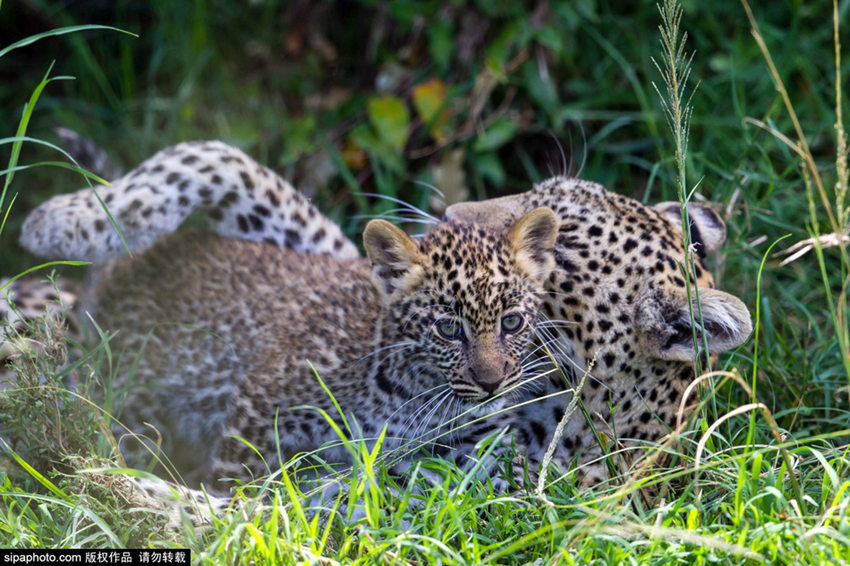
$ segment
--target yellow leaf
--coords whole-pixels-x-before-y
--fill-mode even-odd
[[[408,110],[403,101],[394,96],[370,98],[367,104],[367,111],[369,119],[379,138],[390,145],[393,149],[402,150],[407,140],[408,130],[410,119]]]
[[[421,120],[428,126],[430,134],[437,142],[446,138],[446,126],[450,115],[446,106],[448,89],[445,83],[439,79],[432,79],[414,87],[412,93],[413,106]]]

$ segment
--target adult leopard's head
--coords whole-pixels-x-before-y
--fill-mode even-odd
[[[392,224],[379,220],[371,221],[364,232],[364,246],[373,265],[373,281],[390,313],[391,343],[400,344],[401,355],[410,356],[416,370],[397,385],[416,391],[435,381],[434,387],[448,385],[457,398],[477,402],[496,396],[518,383],[523,375],[522,363],[534,334],[544,296],[544,284],[554,265],[552,250],[557,232],[557,219],[551,210],[539,207],[506,226],[496,228],[459,221],[440,223],[417,241]]]
[[[694,248],[695,277],[686,276],[687,256],[683,244],[680,203],[664,203],[651,207],[612,192],[595,183],[557,176],[521,194],[475,203],[462,203],[450,206],[445,218],[505,227],[527,211],[542,206],[550,207],[558,218],[558,234],[555,249],[556,266],[548,280],[545,313],[552,321],[549,343],[566,373],[582,375],[590,360],[596,360],[583,396],[590,410],[606,414],[609,407],[617,407],[625,425],[618,430],[619,435],[643,439],[652,437],[650,420],[659,424],[661,429],[673,422],[682,392],[693,377],[693,360],[704,349],[716,353],[736,347],[746,340],[752,329],[749,312],[739,298],[715,289],[713,279],[703,262],[705,256],[717,250],[725,238],[725,226],[716,213],[705,205],[689,204],[691,242]],[[691,278],[689,290],[685,277]]]

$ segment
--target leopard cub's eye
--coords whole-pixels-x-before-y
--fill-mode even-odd
[[[437,321],[436,325],[438,333],[444,338],[450,340],[456,340],[460,338],[462,333],[462,329],[459,319],[452,317],[447,317]]]
[[[509,333],[513,333],[518,331],[523,325],[523,317],[516,313],[511,313],[503,316],[501,322],[502,328],[505,332]]]

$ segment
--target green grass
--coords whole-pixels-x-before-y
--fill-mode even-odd
[[[846,145],[837,124],[836,77],[848,77],[847,57],[836,58],[831,1],[753,4],[751,21],[743,3],[686,2],[681,19],[691,71],[679,103],[665,91],[665,57],[658,29],[661,19],[655,3],[553,2],[532,18],[511,2],[318,2],[295,9],[286,3],[157,2],[121,5],[104,13],[82,8],[59,10],[35,0],[0,6],[0,35],[6,43],[65,26],[100,23],[138,33],[138,38],[99,28],[48,37],[0,56],[0,123],[10,124],[0,147],[3,181],[0,276],[14,276],[40,263],[16,247],[16,232],[29,209],[49,195],[85,185],[80,172],[28,165],[64,160],[50,144],[52,126],[64,125],[93,138],[129,167],[167,145],[191,138],[220,138],[238,145],[306,189],[353,236],[362,228],[355,217],[382,213],[393,206],[360,193],[379,193],[426,207],[432,195],[418,180],[445,188],[449,199],[500,195],[565,170],[647,202],[706,197],[727,221],[727,245],[714,265],[719,287],[742,297],[756,318],[755,340],[716,363],[702,405],[695,423],[678,439],[676,466],[648,472],[632,483],[579,490],[570,480],[548,481],[539,497],[534,482],[503,495],[442,461],[422,461],[433,472],[399,480],[355,443],[359,471],[347,478],[351,499],[365,505],[365,517],[352,517],[348,500],[317,514],[286,474],[240,492],[256,514],[236,509],[202,531],[167,524],[161,513],[142,506],[129,489],[98,470],[118,464],[102,411],[87,401],[86,387],[102,387],[101,361],[113,355],[105,344],[70,372],[62,370],[63,346],[46,323],[42,344],[61,344],[32,356],[31,383],[0,402],[0,436],[19,439],[14,455],[4,455],[0,470],[0,547],[188,546],[199,563],[560,563],[850,563],[850,361],[847,304],[850,265],[845,245],[816,248],[785,266],[774,253],[800,241],[848,229]],[[688,129],[669,120],[661,100],[671,109],[691,107]],[[840,2],[836,10],[845,30],[850,3]],[[66,374],[74,374],[79,388],[69,393]]]

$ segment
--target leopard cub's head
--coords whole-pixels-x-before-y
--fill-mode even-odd
[[[544,283],[554,267],[553,248],[557,234],[557,219],[549,208],[537,208],[519,219],[507,231],[465,222],[445,222],[434,227],[417,242],[387,221],[373,220],[364,230],[364,245],[373,266],[373,280],[388,311],[385,341],[396,346],[408,368],[400,385],[410,391],[440,390],[447,384],[455,396],[464,400],[477,402],[499,395],[517,384],[523,376],[523,362],[533,338],[544,296]]]

